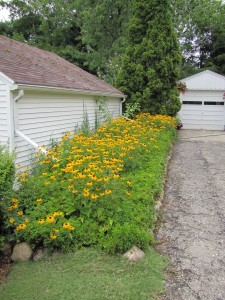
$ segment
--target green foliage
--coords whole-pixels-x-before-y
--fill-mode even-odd
[[[78,248],[82,246],[97,246],[110,253],[125,251],[134,244],[144,248],[154,240],[151,231],[154,227],[155,217],[154,203],[157,196],[160,192],[166,159],[171,143],[175,137],[176,119],[164,116],[152,116],[145,114],[136,117],[134,121],[127,121],[121,118],[107,123],[88,135],[80,132],[77,136],[67,133],[55,147],[48,150],[47,155],[37,157],[37,162],[34,169],[30,172],[26,171],[19,174],[20,189],[16,191],[14,197],[5,202],[4,212],[5,216],[5,227],[10,238],[17,241],[27,241],[35,247],[44,245],[51,249],[59,248],[65,251]]]
[[[224,1],[217,0],[213,1],[207,0],[198,0],[194,1],[190,0],[177,0],[172,2],[174,13],[174,20],[179,38],[183,56],[183,60],[181,76],[181,79],[199,72],[199,70],[209,69],[220,73],[225,74],[223,67],[225,61],[220,57],[225,54],[224,45],[225,19],[224,17],[225,13],[225,5]]]
[[[88,69],[95,73],[100,77],[113,84],[114,84],[114,79],[118,71],[118,67],[121,63],[121,57],[126,47],[127,35],[127,24],[130,17],[130,6],[131,0],[124,1],[122,0],[113,1],[109,0],[96,1],[88,0],[83,0],[79,2],[80,8],[79,14],[82,21],[81,33],[82,35],[82,41],[87,50],[86,63],[88,65]]]
[[[140,113],[140,104],[136,102],[137,103],[131,104],[133,103],[128,103],[126,106],[126,110],[124,114],[123,115],[124,117],[129,118],[134,118],[136,114]]]
[[[11,193],[12,188],[14,180],[15,173],[14,160],[14,154],[10,153],[7,145],[5,146],[0,146],[0,200],[4,200],[4,199],[7,195],[7,194]]]
[[[99,128],[100,124],[104,123],[105,122],[110,122],[110,121],[112,118],[111,112],[109,110],[107,104],[107,97],[101,96],[103,97],[97,96],[94,99],[96,103],[97,109],[95,113],[95,130]]]
[[[179,111],[180,107],[179,95],[177,90],[176,83],[179,73],[181,59],[178,44],[174,30],[172,21],[170,1],[166,0],[161,2],[155,0],[149,1],[134,1],[133,8],[133,16],[130,21],[129,32],[129,44],[123,57],[122,67],[118,75],[117,81],[117,85],[128,97],[128,99],[132,104],[139,103],[142,111],[149,112],[153,114],[165,114],[174,116]]]
[[[0,248],[1,248],[3,241],[2,230],[3,232],[3,216],[4,218],[3,211],[4,201],[6,201],[6,198],[11,194],[13,186],[15,175],[14,158],[14,154],[10,153],[7,145],[4,146],[0,146]]]

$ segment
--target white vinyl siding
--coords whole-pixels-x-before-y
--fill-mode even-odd
[[[56,140],[60,139],[67,131],[74,132],[77,127],[80,127],[83,121],[84,114],[87,113],[89,122],[91,126],[94,126],[97,106],[93,96],[87,96],[52,92],[50,93],[25,91],[24,97],[17,102],[17,128],[24,134],[39,145],[49,146],[51,139]],[[23,166],[28,165],[32,156],[36,151],[20,137],[16,135],[15,139],[17,158],[16,163]],[[108,108],[114,118],[120,115],[120,99],[116,98],[107,100]]]
[[[8,86],[0,80],[0,145],[6,144],[9,140],[10,137],[9,132],[10,128],[9,127],[9,93]]]
[[[121,100],[117,98],[113,98],[109,100],[107,104],[109,111],[111,114],[113,118],[115,118],[119,116],[122,112],[120,112],[120,110]]]

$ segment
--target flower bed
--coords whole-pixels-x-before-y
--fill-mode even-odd
[[[19,174],[20,188],[9,201],[5,207],[5,225],[11,238],[17,241],[27,241],[35,247],[44,245],[50,248],[58,248],[65,251],[83,246],[98,246],[111,253],[124,251],[135,244],[143,248],[153,241],[152,230],[154,226],[155,216],[154,205],[156,196],[160,192],[167,154],[176,134],[176,119],[165,116],[152,116],[148,114],[141,114],[131,121],[120,118],[103,125],[96,131],[87,136],[80,132],[76,134],[66,133],[58,145],[48,150],[48,154],[44,157],[39,155],[33,169]]]

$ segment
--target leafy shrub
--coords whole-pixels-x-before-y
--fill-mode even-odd
[[[5,146],[0,146],[0,249],[3,241],[2,231],[3,215],[3,202],[7,197],[7,196],[11,194],[13,186],[13,184],[15,176],[14,155],[15,154],[10,153],[8,147],[8,145],[3,145]]]
[[[0,146],[0,198],[1,200],[5,198],[7,194],[9,194],[11,192],[15,176],[14,158],[14,154],[12,154],[10,153],[7,145],[3,146]]]
[[[81,132],[77,134],[67,133],[58,145],[50,149],[45,157],[39,154],[33,170],[20,173],[19,178],[21,186],[5,208],[6,219],[5,225],[14,239],[31,243],[34,247],[44,245],[50,248],[59,248],[65,251],[83,246],[95,245],[102,248],[111,253],[124,251],[134,244],[138,245],[143,248],[149,243],[153,241],[151,230],[154,226],[155,217],[154,206],[155,198],[161,187],[160,182],[163,176],[166,156],[171,143],[175,136],[176,119],[170,117],[162,116],[152,116],[148,114],[143,114],[136,117],[135,121],[128,121],[121,118],[109,122],[87,136]]]

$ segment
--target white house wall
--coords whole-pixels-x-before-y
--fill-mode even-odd
[[[93,96],[78,95],[40,92],[25,91],[24,97],[17,102],[17,129],[41,146],[47,146],[50,144],[50,140],[57,140],[63,136],[67,131],[74,132],[76,128],[81,126],[84,114],[87,113],[90,125],[94,125],[95,120],[96,104],[94,99],[93,101]],[[17,159],[16,163],[23,166],[28,165],[32,156],[36,151],[20,137],[16,135],[15,140]],[[120,115],[120,99],[116,98],[113,98],[108,101],[108,108],[114,118]]]
[[[10,135],[10,115],[9,111],[10,107],[9,108],[10,103],[9,98],[9,88],[7,84],[0,80],[0,145],[4,145],[5,144],[9,141]]]

